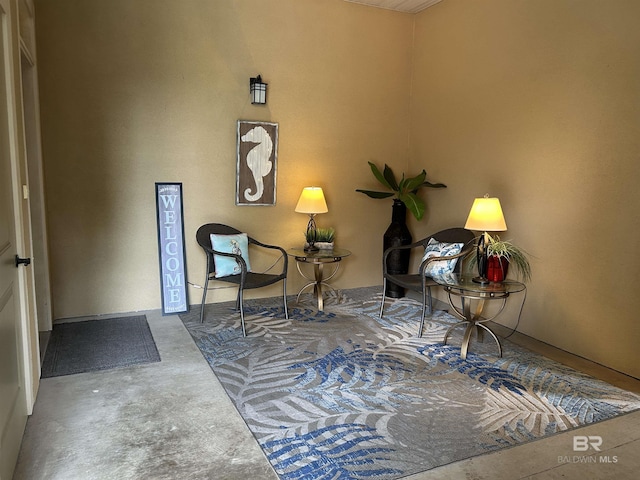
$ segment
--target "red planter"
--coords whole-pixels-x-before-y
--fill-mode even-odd
[[[509,262],[507,258],[494,256],[489,256],[487,259],[487,272],[486,276],[489,281],[498,283],[503,281],[506,277],[508,272]]]

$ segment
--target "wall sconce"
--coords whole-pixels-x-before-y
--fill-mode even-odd
[[[315,215],[321,213],[327,213],[328,209],[324,195],[321,187],[304,187],[297,204],[295,208],[295,212],[309,214],[310,218],[307,227],[306,237],[308,244],[304,250],[308,252],[316,251],[320,250],[315,246],[316,230]]]
[[[500,202],[498,198],[489,198],[488,194],[481,198],[476,198],[474,201],[464,228],[470,230],[483,231],[482,235],[478,238],[477,253],[478,277],[473,278],[474,282],[482,284],[488,284],[487,273],[487,253],[486,248],[488,241],[488,231],[507,231],[506,222],[502,211]]]
[[[262,82],[261,76],[257,75],[259,76],[250,78],[250,88],[251,104],[266,104],[266,94],[267,84]]]

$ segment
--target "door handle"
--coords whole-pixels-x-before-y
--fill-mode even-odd
[[[16,269],[21,264],[25,266],[26,266],[30,265],[31,261],[31,259],[29,258],[22,258],[17,255],[15,257],[15,261]]]

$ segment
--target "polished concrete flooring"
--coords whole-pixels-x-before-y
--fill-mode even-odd
[[[180,320],[177,316],[162,316],[159,311],[135,312],[146,315],[162,360],[157,363],[98,372],[42,379],[33,415],[29,419],[13,480],[202,479],[238,480],[278,478]],[[570,480],[638,478],[640,467],[640,411],[604,422],[520,446],[458,462],[405,478],[412,480],[447,479],[566,479]],[[640,393],[640,381],[560,351],[516,333],[511,339],[543,354],[626,389]],[[573,452],[574,435],[602,437],[601,451]]]

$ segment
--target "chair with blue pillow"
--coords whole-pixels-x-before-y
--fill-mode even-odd
[[[440,231],[427,237],[408,245],[390,247],[383,253],[383,289],[380,313],[382,319],[385,302],[385,295],[388,281],[402,288],[417,292],[422,294],[422,312],[419,333],[422,337],[427,307],[432,314],[432,299],[431,288],[438,285],[430,276],[448,273],[457,273],[461,272],[462,258],[474,250],[474,235],[471,231],[458,227]],[[394,252],[401,250],[413,251],[413,249],[418,249],[423,258],[416,273],[397,274],[388,272],[387,258]]]
[[[204,320],[204,308],[210,280],[214,280],[238,285],[238,290],[236,304],[236,310],[240,312],[241,323],[243,336],[246,336],[244,313],[243,296],[245,290],[265,287],[283,281],[283,295],[285,318],[288,318],[286,291],[286,282],[288,266],[288,257],[284,249],[278,246],[265,244],[232,227],[223,224],[211,223],[200,226],[196,233],[196,240],[206,253],[207,266],[203,292],[200,317],[201,324]],[[253,255],[261,251],[264,254],[271,250],[274,257],[271,269],[277,267],[274,273],[258,273],[252,271],[249,253],[250,249]]]

